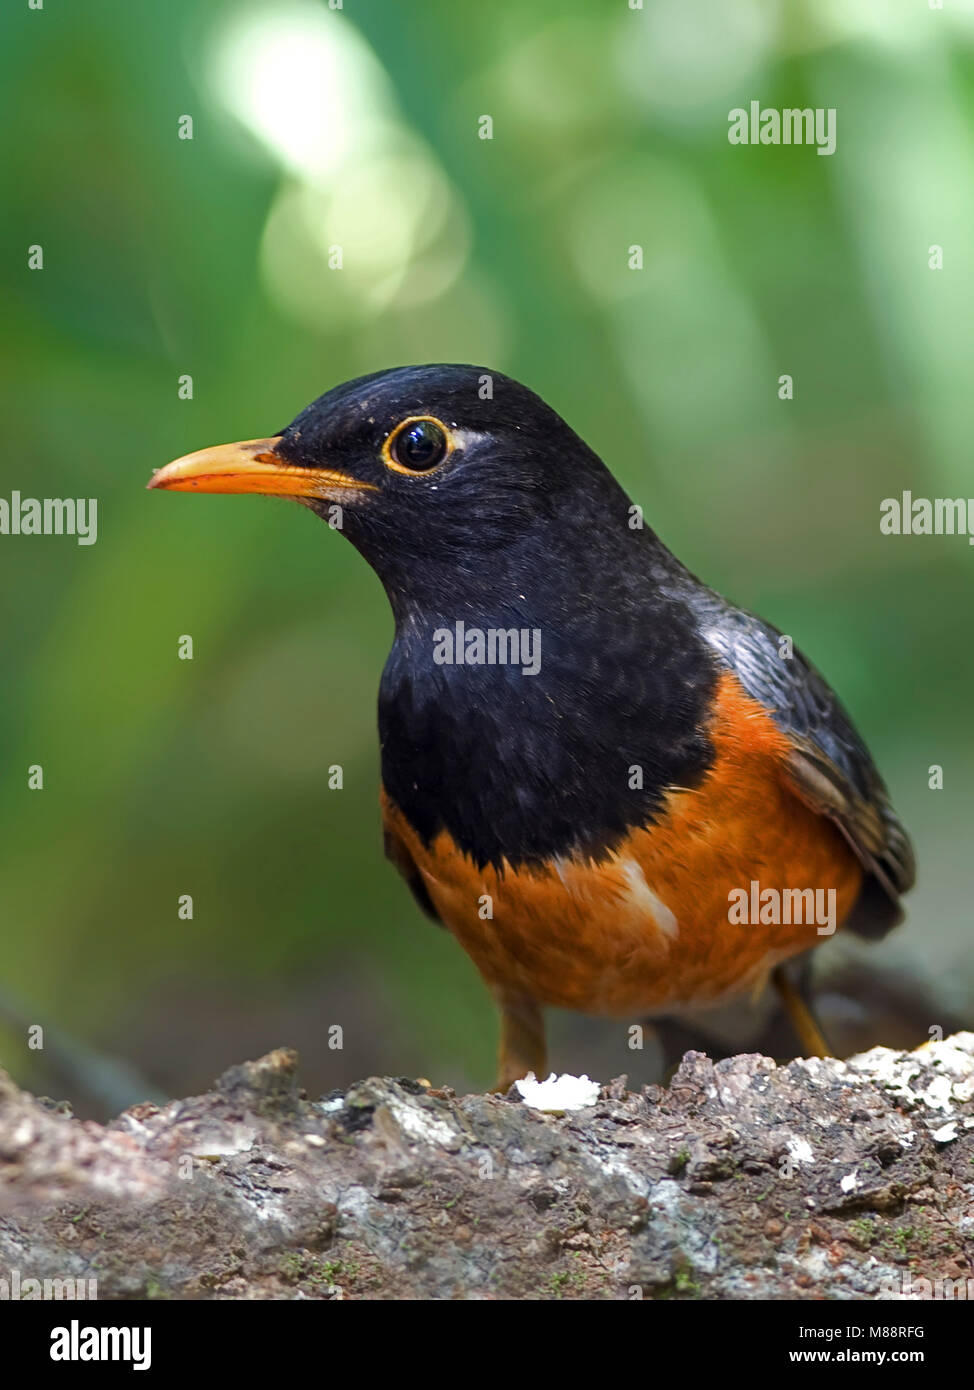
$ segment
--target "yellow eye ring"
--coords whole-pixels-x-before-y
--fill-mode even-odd
[[[416,415],[402,420],[384,441],[381,455],[384,463],[390,470],[409,476],[426,476],[437,470],[455,449],[455,440],[449,428],[437,418],[429,415]]]

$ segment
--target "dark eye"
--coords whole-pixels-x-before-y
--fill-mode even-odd
[[[389,453],[390,459],[402,469],[411,472],[427,472],[434,468],[446,455],[448,444],[445,429],[433,419],[419,419],[407,423],[399,429],[391,441]]]

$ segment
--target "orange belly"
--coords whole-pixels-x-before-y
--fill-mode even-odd
[[[715,762],[696,789],[670,791],[655,825],[635,831],[600,863],[570,857],[540,868],[478,868],[443,830],[425,847],[398,808],[384,795],[383,812],[388,827],[410,855],[441,918],[475,962],[488,985],[516,991],[547,1005],[617,1016],[658,1013],[718,1003],[759,986],[774,964],[827,940],[820,913],[809,922],[809,899],[792,898],[787,890],[820,890],[819,905],[826,906],[833,891],[834,921],[841,925],[855,902],[863,880],[859,863],[837,830],[799,801],[782,777],[788,739],[730,675],[721,679],[711,732]],[[765,920],[754,920],[751,908],[758,900]]]

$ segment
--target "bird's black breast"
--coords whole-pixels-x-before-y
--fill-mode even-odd
[[[540,622],[540,670],[532,676],[511,665],[437,665],[432,659],[434,623],[420,623],[399,634],[386,665],[380,691],[379,715],[383,781],[387,792],[427,844],[443,829],[479,864],[546,862],[572,852],[603,856],[636,825],[649,825],[658,813],[667,786],[695,786],[713,761],[706,726],[716,674],[713,656],[683,612],[661,602],[648,608],[642,600],[629,612],[585,611],[568,622]]]

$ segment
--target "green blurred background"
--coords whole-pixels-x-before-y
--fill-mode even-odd
[[[928,1023],[972,1015],[972,550],[963,538],[881,537],[878,506],[886,495],[973,496],[974,23],[969,6],[930,11],[925,0],[644,0],[532,0],[300,3],[95,0],[4,8],[1,59],[3,495],[98,497],[99,539],[87,548],[66,537],[0,537],[3,665],[0,707],[0,1058],[21,1083],[67,1095],[88,1114],[112,1103],[72,1076],[52,1030],[130,1064],[159,1093],[200,1090],[225,1066],[286,1042],[301,1049],[308,1089],[324,1090],[376,1070],[478,1088],[492,1080],[494,1011],[463,952],[422,918],[380,851],[374,701],[392,625],[378,581],[341,537],[287,502],[148,494],[143,487],[153,467],[206,443],[271,434],[331,384],[387,365],[456,360],[487,364],[530,383],[606,458],[667,542],[707,581],[782,627],[828,673],[868,739],[917,844],[921,879],[905,927],[864,959],[899,971],[935,1001]],[[750,102],[837,108],[837,152],[728,144],[728,111]],[[653,1058],[629,1052],[619,1025],[556,1019],[553,1058],[560,1067],[648,1079]],[[26,1047],[23,1022],[47,1024],[52,1044],[41,1054]],[[27,790],[27,767],[43,764],[44,790]],[[44,246],[44,270],[27,270],[29,245]],[[795,400],[778,400],[780,374],[794,376]],[[944,790],[928,789],[929,765],[944,766]],[[177,659],[180,635],[194,637],[195,659]],[[331,764],[344,766],[344,789],[327,788]],[[177,917],[179,895],[193,895],[193,920]],[[944,246],[944,269],[928,269],[930,245]],[[631,245],[644,247],[644,270],[627,268]],[[480,116],[493,117],[493,140],[477,138]],[[178,398],[181,375],[193,376],[193,400]],[[327,1046],[333,1024],[344,1028],[343,1050]]]

